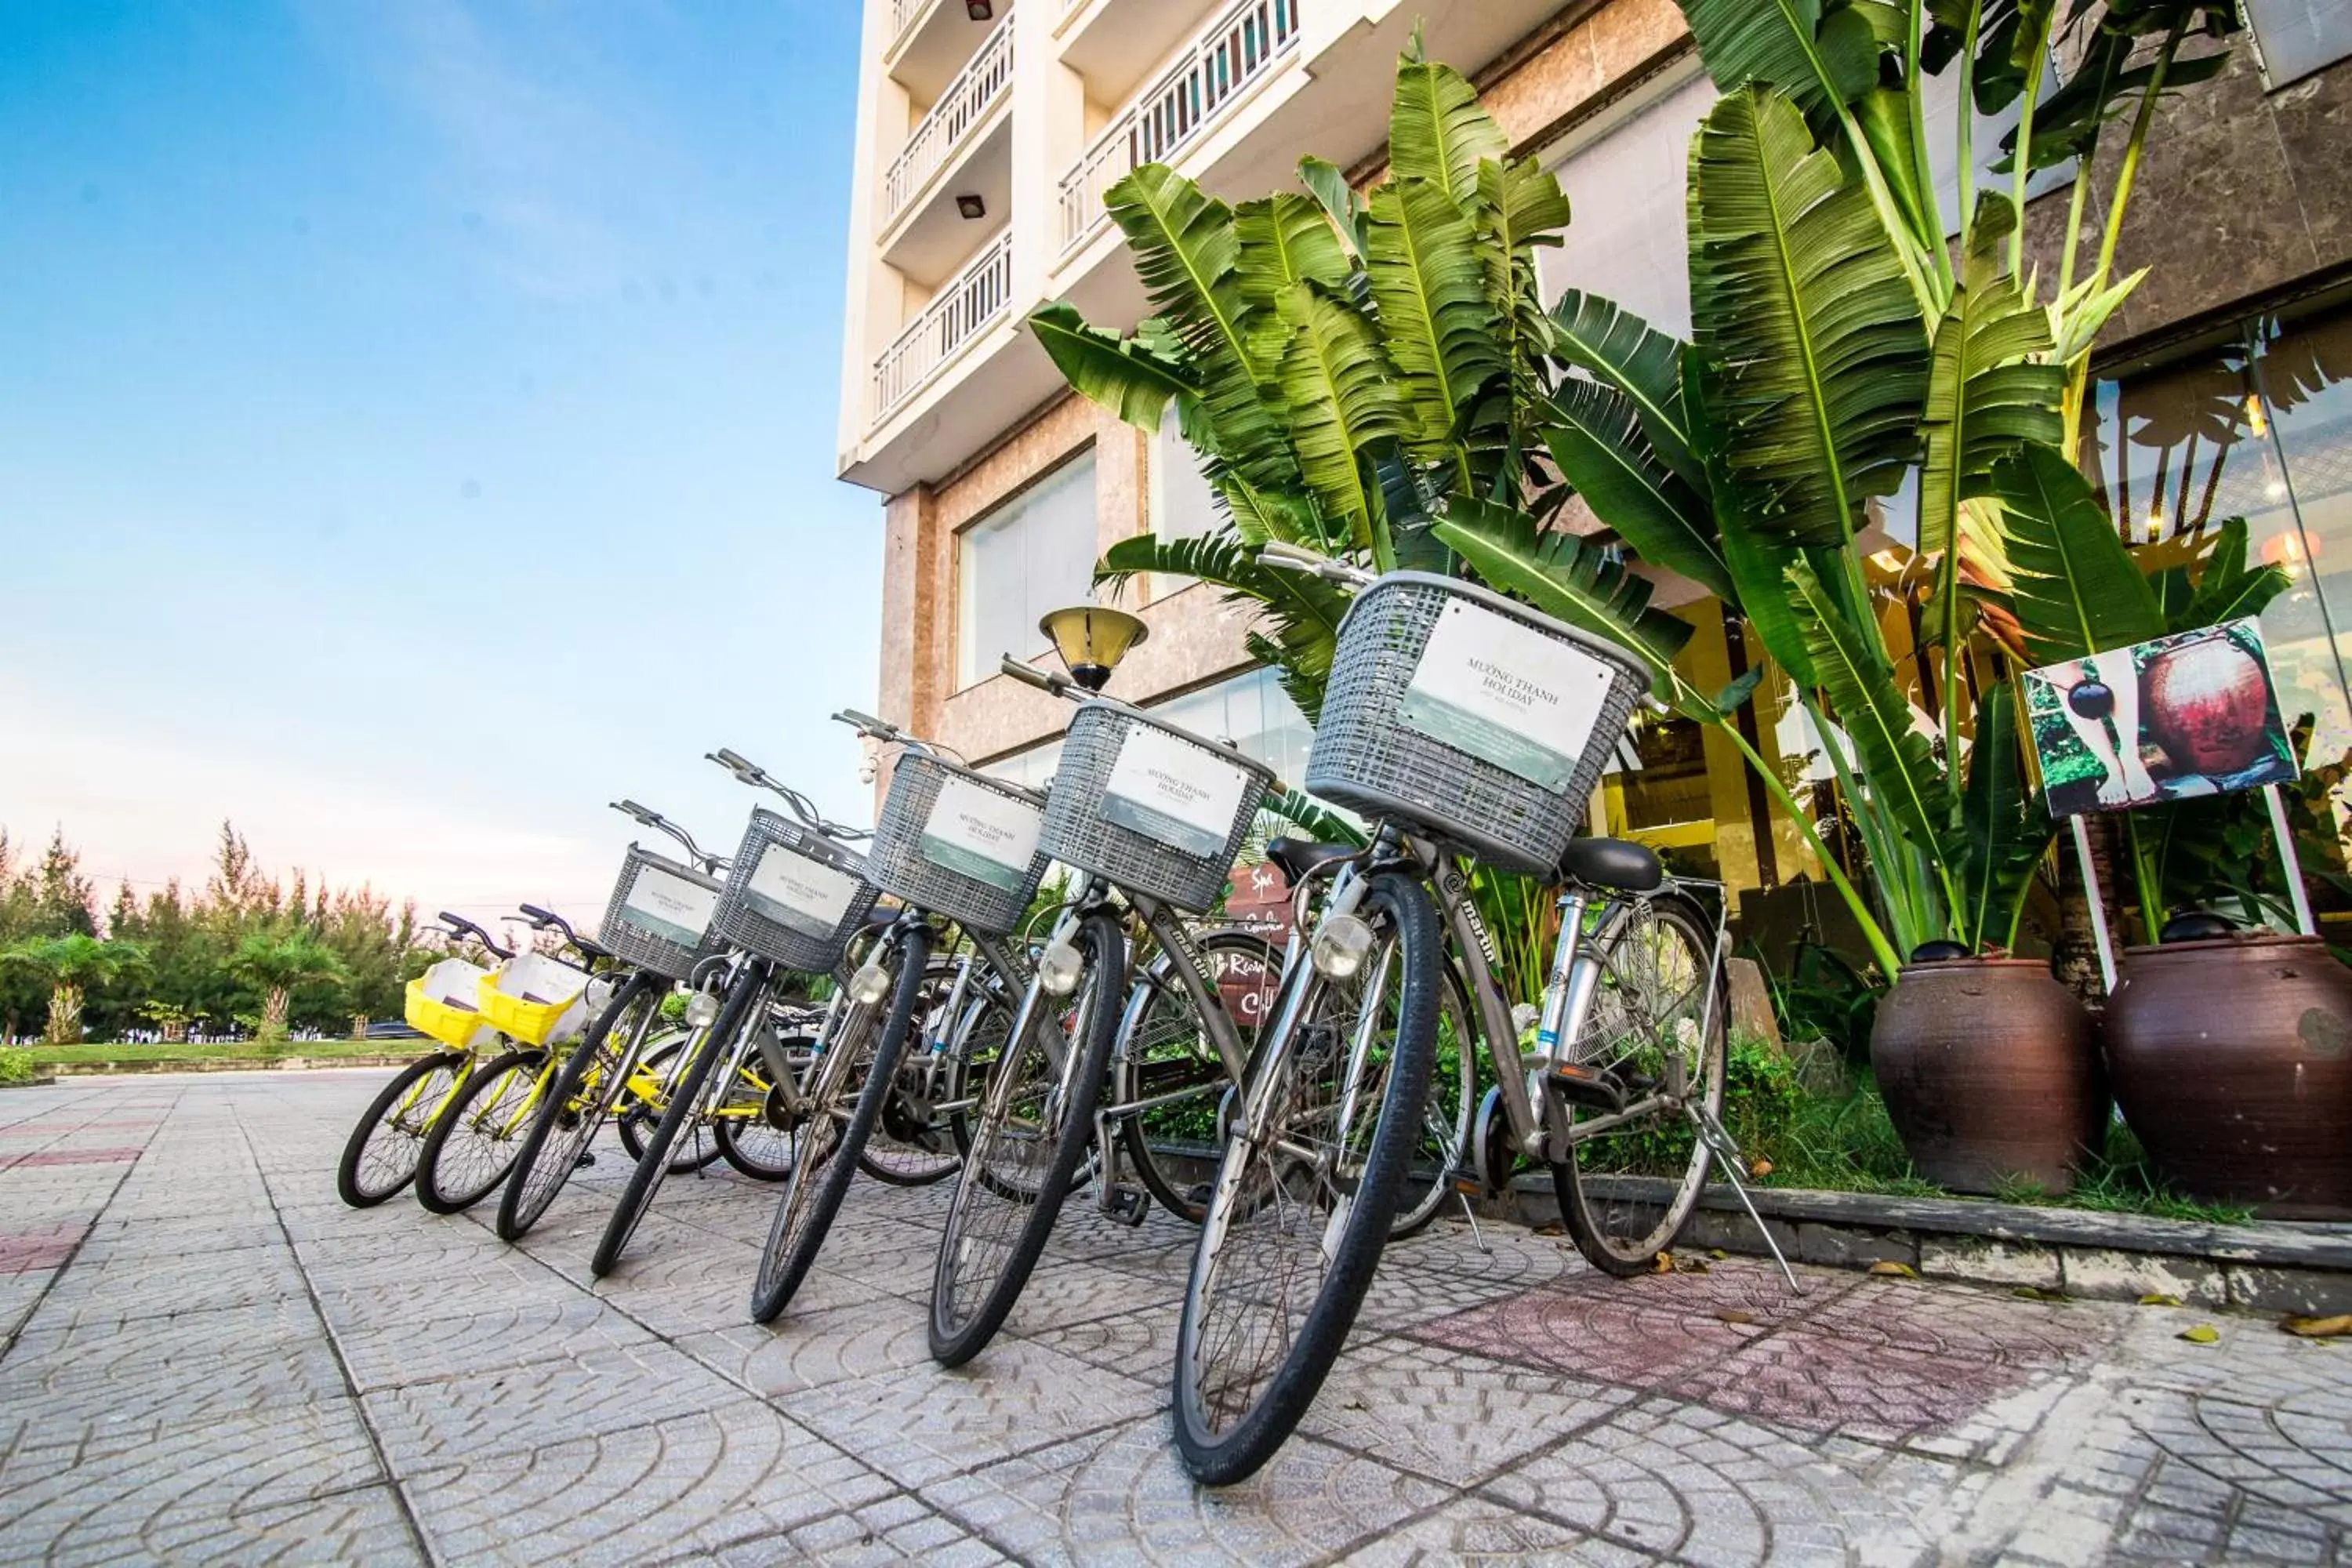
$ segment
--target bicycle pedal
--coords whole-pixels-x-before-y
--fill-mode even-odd
[[[1131,1226],[1138,1226],[1143,1222],[1150,1209],[1150,1194],[1142,1189],[1120,1184],[1107,1186],[1102,1196],[1102,1205],[1107,1216]]]
[[[1622,1082],[1607,1070],[1565,1062],[1554,1065],[1548,1078],[1551,1087],[1571,1104],[1609,1113],[1622,1112],[1628,1101]]]
[[[596,1163],[596,1155],[591,1151],[583,1151],[575,1159],[574,1170],[593,1167]]]
[[[1486,1184],[1474,1168],[1466,1165],[1455,1166],[1449,1173],[1447,1181],[1451,1190],[1456,1194],[1475,1198],[1488,1195]]]

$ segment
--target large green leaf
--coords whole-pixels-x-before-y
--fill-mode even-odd
[[[1755,82],[1780,89],[1809,114],[1820,114],[1859,95],[1874,83],[1885,18],[1860,6],[1826,6],[1822,0],[1678,0],[1709,75],[1727,95]]]
[[[1555,304],[1550,321],[1553,352],[1563,363],[1584,372],[1624,395],[1637,410],[1643,428],[1660,458],[1694,486],[1705,482],[1704,466],[1696,454],[1682,392],[1681,342],[1602,297],[1570,289]]]
[[[1551,335],[1542,304],[1535,255],[1538,248],[1559,246],[1570,216],[1570,205],[1555,175],[1532,159],[1490,160],[1481,162],[1478,172],[1479,200],[1475,215],[1482,237],[1481,252],[1489,300],[1503,336],[1503,354],[1510,369],[1510,406],[1503,424],[1517,425],[1538,395],[1544,380],[1541,359],[1549,350]]]
[[[1118,334],[1088,325],[1067,301],[1053,301],[1038,308],[1029,318],[1030,331],[1076,391],[1145,431],[1158,431],[1169,400],[1198,391],[1186,366],[1158,353],[1141,339],[1121,339]]]
[[[1954,804],[1949,784],[1885,661],[1839,608],[1808,563],[1792,564],[1788,574],[1818,682],[1827,695],[1836,721],[1850,741],[1873,804],[1913,847],[1933,859],[1947,856]]]
[[[1651,586],[1587,542],[1566,533],[1542,531],[1526,513],[1458,496],[1433,531],[1488,584],[1561,620],[1629,648],[1651,666],[1654,680],[1661,680],[1693,629],[1688,624],[1650,606]]]
[[[2007,946],[2014,916],[2032,872],[2048,848],[2053,831],[2045,809],[2028,789],[2021,763],[2015,700],[2009,684],[1995,683],[1979,707],[1961,809],[1965,849],[1957,881],[1954,915],[1963,942],[1976,950],[1992,939]]]
[[[2196,630],[2259,614],[2292,585],[2293,578],[2280,566],[2265,564],[2248,569],[2248,528],[2244,518],[2231,518],[2221,523],[2199,571],[2194,595],[2179,616],[2168,619],[2167,631]]]
[[[1814,146],[1802,117],[1788,98],[1753,86],[1725,98],[1712,111],[1692,152],[1692,279],[1696,339],[1716,364],[1731,469],[1762,503],[1751,525],[1792,543],[1846,546],[1857,531],[1865,498],[1894,492],[1918,451],[1916,427],[1926,391],[1928,353],[1918,306],[1866,195],[1845,177],[1834,154]]]
[[[1510,368],[1505,354],[1504,326],[1490,303],[1475,232],[1467,215],[1437,184],[1417,177],[1399,177],[1383,184],[1370,196],[1367,267],[1384,343],[1418,415],[1412,447],[1423,458],[1433,457],[1455,437],[1481,388]]]
[[[1107,552],[1096,571],[1097,583],[1117,584],[1139,573],[1187,577],[1224,588],[1228,601],[1255,603],[1265,616],[1249,636],[1254,652],[1280,671],[1286,687],[1311,718],[1319,710],[1320,691],[1329,673],[1339,624],[1347,610],[1348,595],[1335,586],[1309,575],[1266,567],[1256,559],[1256,548],[1229,532],[1172,540],[1142,534],[1120,541]]]
[[[1801,555],[1795,548],[1765,537],[1747,525],[1748,504],[1727,463],[1723,433],[1711,410],[1707,384],[1712,374],[1703,353],[1687,345],[1681,356],[1682,394],[1679,404],[1706,480],[1703,491],[1713,515],[1716,539],[1733,590],[1725,602],[1746,618],[1769,654],[1803,691],[1814,688],[1810,655],[1787,584],[1788,567]]]
[[[2039,667],[2149,640],[2166,630],[2158,603],[2087,479],[2053,447],[2027,447],[1995,465],[1991,483],[2002,505],[2005,553],[2012,583],[2012,608],[2024,632],[2029,658]]]
[[[1292,285],[1310,279],[1338,287],[1352,271],[1349,258],[1325,213],[1312,198],[1295,193],[1278,193],[1270,197],[1242,204],[1234,209],[1239,288],[1254,324],[1251,345],[1253,371],[1260,381],[1271,381],[1278,365],[1286,331],[1279,317],[1279,298]]]
[[[1375,551],[1376,491],[1368,485],[1365,464],[1369,447],[1405,435],[1411,419],[1395,369],[1370,325],[1357,311],[1318,291],[1311,283],[1299,283],[1283,295],[1280,313],[1290,336],[1277,374],[1288,416],[1288,434],[1304,478],[1321,503],[1325,515],[1344,521],[1351,546]]]
[[[1301,158],[1297,170],[1299,179],[1325,212],[1347,251],[1360,258],[1363,250],[1364,207],[1361,199],[1340,169],[1329,162],[1311,155]]]
[[[1392,179],[1425,179],[1442,189],[1455,203],[1466,208],[1478,199],[1477,171],[1481,160],[1504,158],[1508,153],[1508,140],[1479,103],[1475,89],[1452,67],[1407,57],[1400,61],[1393,95],[1389,154]]]
[[[2000,275],[1998,259],[2008,226],[1981,217],[1976,226],[1977,246],[1935,336],[1923,426],[1927,454],[1921,475],[1918,546],[1924,552],[1946,550],[1960,500],[1988,492],[1993,462],[2027,442],[2057,447],[2063,439],[2062,403],[2066,372],[2049,359],[2053,347],[2047,310],[2026,297],[2015,279]],[[2007,201],[1990,197],[1985,205],[1990,214],[2006,214]]]
[[[1560,384],[1548,408],[1544,438],[1563,479],[1581,495],[1598,518],[1612,529],[1645,560],[1689,577],[1720,598],[1732,599],[1734,591],[1721,550],[1709,500],[1658,458],[1631,399],[1612,387],[1575,378]]]

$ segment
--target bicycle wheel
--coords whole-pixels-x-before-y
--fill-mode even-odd
[[[751,1006],[767,991],[771,971],[763,962],[747,965],[734,979],[718,1017],[699,1038],[686,1042],[689,1056],[684,1074],[671,1090],[667,1105],[630,1175],[591,1260],[592,1273],[601,1279],[614,1268],[670,1170],[672,1151],[688,1124],[700,1119],[708,1082],[747,1018]]]
[[[404,1189],[415,1176],[435,1114],[446,1102],[469,1057],[465,1051],[450,1050],[425,1057],[400,1070],[375,1098],[352,1131],[339,1163],[337,1181],[338,1194],[349,1206],[362,1208],[383,1204]]]
[[[1429,1088],[1422,1121],[1422,1130],[1391,1232],[1392,1241],[1415,1236],[1433,1221],[1453,1194],[1451,1178],[1468,1147],[1476,1103],[1477,1039],[1468,999],[1457,973],[1449,963],[1444,967],[1442,995]]]
[[[961,966],[936,959],[927,968],[925,989],[917,1007],[918,1029],[902,1055],[872,1137],[858,1157],[861,1169],[879,1180],[897,1186],[931,1185],[953,1173],[961,1161],[947,1116],[933,1108],[959,1100],[961,1079],[954,1035],[955,1019],[946,1016]]]
[[[1111,1062],[1114,1107],[1181,1095],[1149,1111],[1119,1119],[1122,1150],[1142,1185],[1171,1213],[1197,1225],[1205,1212],[1209,1187],[1202,1175],[1217,1157],[1217,1119],[1229,1082],[1223,1063],[1190,994],[1172,972],[1176,958],[1164,953],[1137,977]],[[1244,1063],[1251,1059],[1280,985],[1282,949],[1258,932],[1231,929],[1205,932],[1195,939],[1206,978],[1213,984],[1239,1037]]]
[[[484,1198],[512,1170],[536,1099],[547,1088],[549,1054],[541,1047],[521,1047],[503,1053],[470,1075],[445,1116],[439,1118],[426,1140],[418,1169],[416,1189],[420,1204],[430,1212],[446,1215],[460,1212]]]
[[[880,1116],[883,1102],[891,1091],[895,1065],[914,1026],[925,984],[925,961],[931,935],[928,926],[915,922],[900,937],[896,985],[869,1062],[863,1060],[863,1041],[871,1035],[875,1015],[871,1007],[854,1005],[844,1018],[843,1038],[826,1045],[815,1090],[803,1108],[799,1129],[803,1142],[761,1253],[750,1306],[755,1322],[772,1323],[797,1291],[821,1249],[858,1166],[858,1157]],[[856,1106],[844,1121],[842,1108],[856,1087]]]
[[[638,973],[623,985],[572,1050],[530,1127],[498,1210],[496,1228],[502,1240],[516,1242],[538,1223],[573,1173],[623,1089],[646,1035],[658,1020],[658,1003],[667,983]]]
[[[734,1169],[751,1179],[775,1183],[789,1178],[793,1155],[792,1092],[771,1081],[765,1054],[748,1053],[723,1092],[716,1094],[709,1125],[719,1152]],[[784,1037],[776,1042],[782,1055],[796,1066],[795,1083],[805,1079],[817,1043],[814,1036]]]
[[[1575,1135],[1576,1120],[1598,1113],[1571,1108],[1570,1160],[1552,1166],[1555,1189],[1567,1229],[1586,1259],[1610,1274],[1623,1277],[1649,1272],[1693,1214],[1710,1171],[1711,1152],[1674,1092],[1676,1087],[1718,1118],[1725,1095],[1727,994],[1713,959],[1712,926],[1688,900],[1665,895],[1630,905],[1626,921],[1599,949],[1594,997],[1572,1059],[1612,1074],[1634,1100],[1664,1091],[1668,1099],[1651,1112],[1582,1139]],[[1622,1180],[1640,1176],[1663,1177],[1674,1184],[1662,1205],[1653,1184]]]
[[[1184,1298],[1175,1369],[1175,1432],[1183,1465],[1196,1480],[1220,1486],[1249,1477],[1273,1456],[1304,1414],[1339,1353],[1370,1286],[1418,1139],[1436,1026],[1442,958],[1434,913],[1423,888],[1402,875],[1376,874],[1360,912],[1379,939],[1354,978],[1334,983],[1309,970],[1291,982],[1314,987],[1288,1037],[1271,1041],[1232,1121]]]
[[[1078,986],[1066,1003],[1052,1005],[1067,1047],[1057,1068],[1044,1027],[1013,1026],[1020,1034],[1001,1058],[973,1130],[973,1144],[949,1210],[935,1270],[929,1330],[930,1352],[944,1367],[961,1365],[984,1348],[1005,1320],[1034,1268],[1083,1156],[1090,1147],[1094,1114],[1117,1027],[1125,980],[1125,937],[1116,919],[1098,911],[1084,918],[1072,937],[1083,962]],[[1024,1008],[1042,1009],[1050,1005],[1034,987]]]
[[[681,1057],[691,1038],[690,1035],[656,1047],[643,1058],[643,1081],[659,1088],[650,1092],[633,1084],[615,1109],[613,1119],[621,1142],[632,1161],[641,1160],[669,1103],[681,1066]],[[698,1127],[695,1134],[672,1146],[668,1174],[691,1174],[707,1167],[722,1156],[715,1138],[701,1136]]]

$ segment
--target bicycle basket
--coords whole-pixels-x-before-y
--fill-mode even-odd
[[[1209,909],[1223,890],[1237,853],[1273,777],[1273,770],[1235,751],[1105,702],[1080,706],[1068,727],[1047,806],[1042,843],[1047,855],[1131,891],[1192,912]]]
[[[731,942],[795,971],[824,975],[839,964],[850,939],[873,907],[877,891],[866,879],[863,858],[772,810],[754,808],[715,914],[712,927]]]
[[[480,978],[478,988],[478,1005],[481,1013],[495,1027],[520,1042],[541,1047],[583,1031],[589,1019],[589,974],[541,952],[522,952]]]
[[[494,1043],[497,1032],[478,1009],[479,983],[490,979],[490,973],[461,958],[446,958],[436,963],[405,986],[404,1016],[408,1024],[435,1040],[457,1048],[483,1048]]]
[[[633,845],[629,848],[598,937],[599,943],[624,960],[651,973],[673,979],[686,978],[699,959],[718,950],[709,930],[721,888],[718,879]]]
[[[920,753],[907,752],[898,756],[867,860],[867,878],[876,887],[914,907],[944,915],[982,934],[1002,934],[1018,924],[1042,878],[1048,858],[1037,847],[1045,801],[1042,795]]]
[[[1468,584],[1421,573],[1392,573],[1359,595],[1344,619],[1303,786],[1312,795],[1370,816],[1401,818],[1507,869],[1549,875],[1587,813],[1591,795],[1649,682],[1646,668],[1626,650]]]

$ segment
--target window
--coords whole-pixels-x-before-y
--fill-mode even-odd
[[[1229,741],[1244,753],[1274,768],[1279,776],[1295,784],[1304,773],[1313,731],[1270,668],[1257,668],[1150,707],[1154,717],[1208,739]]]
[[[1637,113],[1572,149],[1556,170],[1571,203],[1572,218],[1560,248],[1539,253],[1539,278],[1547,302],[1570,287],[1605,297],[1676,337],[1690,331],[1685,189],[1690,139],[1719,95],[1703,73],[1674,86]]]
[[[1046,612],[1089,600],[1097,547],[1095,457],[1090,448],[1003,504],[961,533],[959,542],[959,687],[972,685],[994,672],[1000,656],[1031,657],[1049,646],[1036,624]]]
[[[1213,532],[1221,521],[1216,495],[1202,472],[1198,456],[1181,437],[1175,405],[1171,401],[1152,444],[1149,459],[1150,518],[1154,533],[1162,540],[1195,537]]]
[[[1959,68],[1952,62],[1940,74],[1925,78],[1922,92],[1922,109],[1937,209],[1950,236],[1958,236],[1966,216],[1960,209],[1957,141]],[[2019,126],[2021,116],[2021,99],[2012,101],[1996,115],[1974,114],[1971,132],[1973,159],[1977,165],[1975,186],[1979,196],[1989,189],[2008,196],[2013,192],[2013,174],[1995,173],[1993,166],[2005,161],[2000,142]],[[2071,160],[2032,173],[2027,184],[2028,201],[2071,183],[2076,164]],[[2042,87],[2044,101],[2059,84],[2054,56]]]
[[[2267,84],[2275,89],[2352,54],[2352,0],[2248,0],[2247,10],[2256,37]]]

